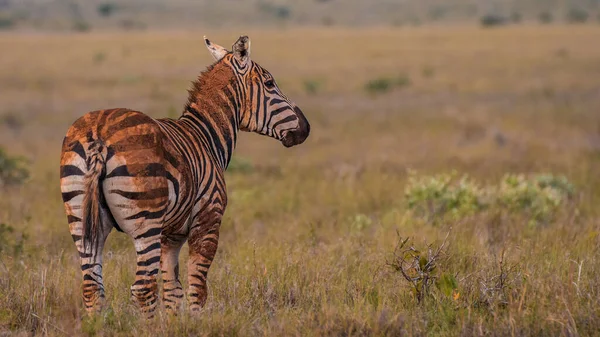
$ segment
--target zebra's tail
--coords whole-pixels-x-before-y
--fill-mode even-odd
[[[96,140],[88,146],[86,163],[88,170],[85,176],[84,185],[85,183],[85,192],[83,200],[83,246],[86,253],[88,252],[87,247],[89,247],[92,254],[98,250],[99,240],[103,235],[103,229],[100,209],[103,196],[101,185],[105,175],[105,158],[106,148],[100,140]]]

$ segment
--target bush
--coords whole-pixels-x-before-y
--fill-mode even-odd
[[[285,6],[277,6],[274,11],[275,16],[280,19],[286,19],[290,17],[291,15],[291,11],[289,7]]]
[[[5,153],[5,151],[0,147],[0,187],[13,185],[17,185],[23,183],[29,176],[28,170],[25,165],[26,161],[20,157],[12,157]]]
[[[324,16],[321,20],[321,22],[323,25],[328,27],[331,26],[335,25],[335,21],[332,17],[328,16]]]
[[[412,82],[411,81],[410,77],[406,74],[401,74],[396,78],[394,82],[395,86],[400,87],[405,87],[410,86]]]
[[[575,190],[574,186],[570,183],[566,177],[562,176],[554,176],[550,174],[540,174],[534,177],[536,183],[540,188],[545,189],[549,188],[555,190],[560,194],[569,198],[573,196]]]
[[[319,80],[309,79],[310,80],[305,80],[303,83],[304,89],[307,94],[313,95],[318,93],[321,89],[323,85],[323,82]]]
[[[417,177],[414,172],[410,172],[408,181],[405,191],[405,195],[409,210],[418,218],[423,218],[428,222],[435,222],[449,214],[456,218],[459,218],[471,215],[481,210],[485,207],[485,191],[465,175],[457,181],[455,179],[456,173],[434,175],[434,176]]]
[[[529,179],[523,175],[507,174],[503,178],[497,190],[497,204],[515,213],[519,213],[526,214],[529,218],[530,224],[534,224],[546,222],[550,220],[560,205],[567,199],[572,196],[574,188],[564,177],[556,177],[546,174],[535,176]]]
[[[553,16],[550,12],[544,11],[542,12],[540,12],[538,16],[538,21],[543,24],[548,24],[552,22],[553,22]]]
[[[291,18],[291,8],[285,5],[276,5],[268,3],[263,2],[259,2],[258,6],[260,11],[270,14],[274,16],[278,19],[284,20],[289,18],[290,16]]]
[[[407,74],[403,74],[395,78],[390,78],[384,77],[371,80],[365,84],[365,89],[368,93],[372,94],[388,92],[395,87],[405,87],[410,86],[411,82],[410,78]]]
[[[379,79],[370,80],[365,86],[365,90],[373,94],[373,93],[377,93],[386,92],[390,90],[392,86],[392,82],[390,79],[386,78],[377,78]]]
[[[94,54],[93,61],[95,64],[99,64],[103,63],[106,59],[106,53],[105,53],[101,51],[99,52],[97,52]]]
[[[146,24],[144,22],[138,21],[131,19],[124,19],[120,21],[119,22],[119,26],[124,30],[143,30],[147,28]]]
[[[6,126],[7,127],[12,130],[17,131],[21,129],[24,125],[25,123],[24,121],[19,114],[10,112],[9,112],[1,116],[0,117],[0,125]]]
[[[254,168],[251,162],[243,158],[237,157],[232,157],[227,168],[227,172],[232,173],[248,174],[254,171]]]
[[[508,21],[505,17],[498,15],[492,14],[488,14],[483,16],[480,20],[481,25],[485,27],[491,27],[504,25],[508,23]]]
[[[455,276],[449,273],[441,273],[438,265],[447,263],[447,240],[450,233],[449,232],[440,246],[436,248],[430,243],[425,250],[417,249],[413,246],[408,244],[410,240],[409,238],[403,239],[398,233],[398,242],[394,251],[392,258],[387,261],[387,265],[391,267],[402,275],[404,280],[410,285],[413,294],[418,303],[422,303],[425,298],[432,292],[434,285],[443,295],[457,299],[459,294],[457,293],[458,283]]]
[[[421,73],[424,78],[430,78],[434,76],[435,74],[435,70],[433,67],[429,66],[425,66],[421,69]]]
[[[516,23],[520,23],[522,20],[522,16],[520,12],[514,11],[513,13],[512,11],[510,18],[511,22]]]
[[[559,48],[561,49],[556,50],[554,54],[557,57],[561,59],[568,59],[570,54],[568,49],[564,48]],[[545,88],[547,89],[543,91],[551,91],[548,96],[550,97],[554,95],[554,91],[549,88]]]
[[[349,218],[350,227],[350,231],[353,232],[359,232],[363,230],[372,226],[373,222],[373,220],[368,216],[364,214],[355,214],[354,216]]]
[[[91,26],[85,21],[80,20],[73,22],[72,29],[73,30],[79,32],[86,32],[91,30]]]
[[[99,15],[104,17],[108,17],[115,13],[116,12],[118,8],[116,4],[107,2],[106,3],[102,3],[97,6],[97,11]]]
[[[448,11],[448,7],[434,7],[428,10],[428,16],[431,20],[436,21],[445,18]]]
[[[587,21],[589,17],[589,15],[587,11],[583,9],[579,8],[572,8],[567,12],[566,17],[566,21],[569,23],[583,23]]]
[[[7,30],[13,28],[16,22],[16,20],[12,17],[1,15],[0,16],[0,30]]]
[[[27,238],[27,235],[23,233],[16,233],[13,227],[0,222],[0,254],[7,254],[13,256],[17,256],[23,252],[24,244]]]
[[[448,218],[455,220],[476,214],[492,207],[498,210],[505,210],[512,214],[525,216],[528,220],[530,225],[545,223],[553,218],[561,206],[565,204],[574,194],[574,187],[565,177],[546,174],[541,174],[528,177],[521,174],[506,174],[498,184],[483,187],[464,174],[460,179],[456,179],[456,173],[418,177],[411,171],[405,191],[405,196],[408,208],[415,219],[423,219],[429,223],[435,224]]]

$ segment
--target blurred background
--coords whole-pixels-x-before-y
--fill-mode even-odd
[[[156,118],[180,116],[191,82],[213,61],[202,42],[203,34],[227,48],[243,33],[252,39],[252,59],[270,71],[286,95],[300,106],[312,125],[310,137],[303,145],[286,150],[278,142],[253,134],[241,134],[227,177],[229,200],[218,253],[209,276],[209,300],[203,320],[178,319],[179,324],[167,324],[168,317],[160,315],[151,331],[167,335],[233,334],[298,335],[594,335],[600,325],[600,236],[600,0],[251,0],[170,0],[77,1],[73,0],[0,0],[0,333],[145,335],[150,333],[127,298],[135,271],[135,251],[127,235],[112,233],[105,251],[105,278],[109,308],[99,320],[82,320],[79,264],[61,203],[58,171],[61,142],[70,124],[86,111],[125,106]],[[400,238],[411,238],[407,246],[397,247]],[[403,277],[401,268],[414,277],[411,282]]]
[[[373,26],[401,26],[480,22],[487,25],[527,22],[582,22],[598,20],[598,0],[425,0],[421,1],[401,0],[346,1],[336,0],[307,0],[303,1],[281,0],[255,0],[251,1],[233,0],[216,1],[202,0],[185,0],[163,1],[159,0],[85,1],[63,0],[1,0],[0,5],[2,12],[1,28],[27,28],[39,30],[76,30],[83,31],[93,29],[167,29],[208,27],[219,28],[231,27],[324,26],[364,27]]]

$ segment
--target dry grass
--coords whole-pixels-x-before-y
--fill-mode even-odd
[[[133,282],[135,254],[129,237],[113,232],[105,253],[105,280],[110,308],[94,320],[82,318],[79,264],[63,212],[58,183],[59,149],[65,130],[76,117],[89,110],[118,106],[139,109],[153,116],[178,115],[190,80],[211,61],[200,40],[204,33],[225,46],[234,41],[238,32],[95,34],[81,35],[0,35],[0,144],[11,153],[29,157],[32,178],[26,185],[1,191],[0,221],[16,229],[6,234],[0,262],[0,334],[97,335],[342,335],[597,335],[600,324],[600,235],[600,192],[600,29],[592,27],[524,27],[495,30],[464,27],[403,29],[250,31],[254,58],[272,72],[286,93],[302,107],[314,128],[307,143],[292,150],[255,135],[242,134],[236,154],[238,159],[251,162],[252,169],[229,172],[228,181],[230,199],[217,258],[209,274],[209,301],[201,317],[160,315],[150,323],[140,318],[129,300],[129,285]],[[409,168],[432,173],[457,169],[484,181],[495,180],[507,172],[549,172],[567,175],[578,188],[578,199],[547,226],[528,227],[526,220],[505,216],[500,209],[443,225],[423,225],[407,216],[403,192]],[[457,299],[435,292],[418,305],[403,277],[385,265],[397,244],[396,231],[422,247],[439,245],[452,227],[441,270],[458,278]],[[383,92],[367,92],[365,84],[381,78],[407,82]],[[306,81],[320,82],[317,91],[306,90]]]

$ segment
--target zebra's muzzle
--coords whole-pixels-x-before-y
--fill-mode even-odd
[[[298,119],[298,128],[290,131],[286,133],[281,142],[286,147],[290,147],[301,144],[307,139],[310,133],[310,124],[299,107],[295,106],[294,111]]]

